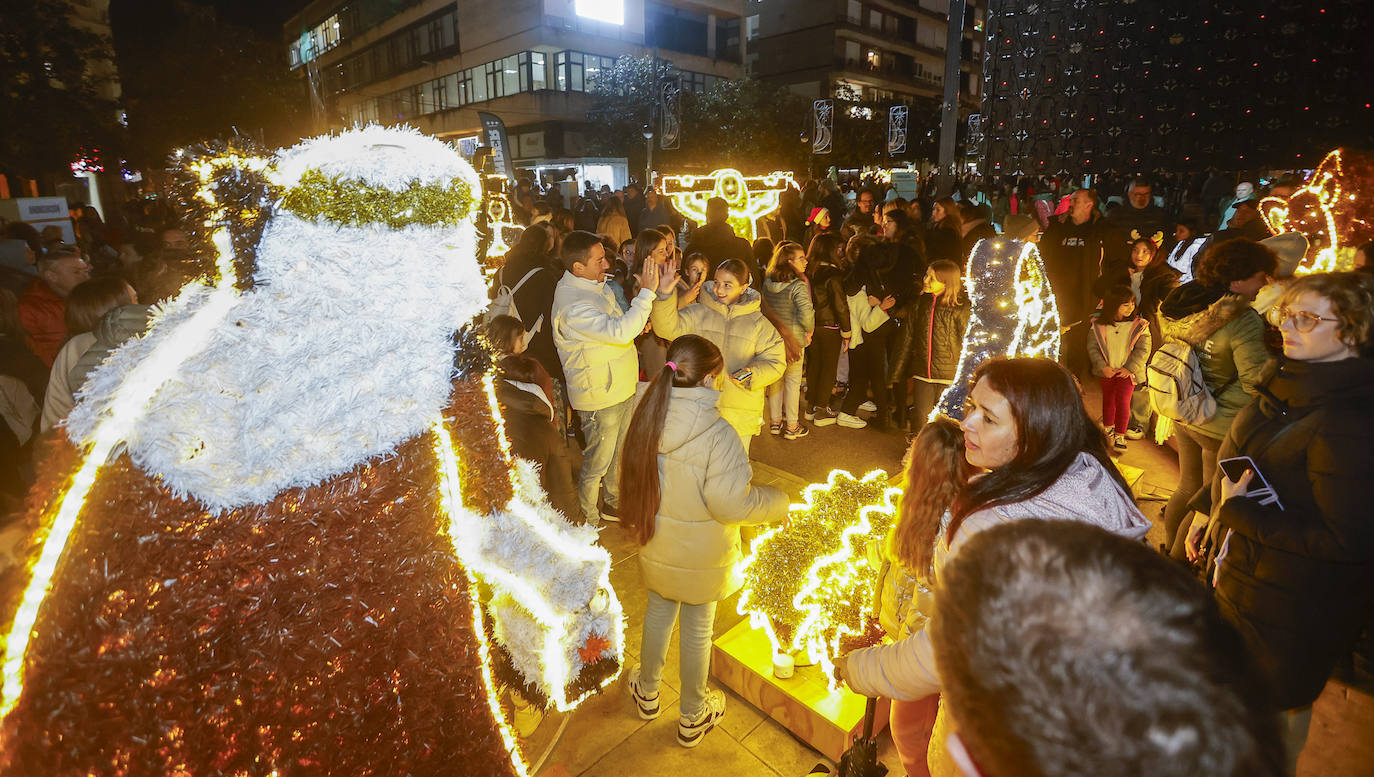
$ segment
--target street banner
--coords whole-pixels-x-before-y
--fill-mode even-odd
[[[897,105],[891,107],[889,111],[887,153],[891,156],[905,154],[907,147],[909,107],[905,105]]]
[[[661,150],[675,150],[680,147],[681,131],[680,97],[681,89],[681,77],[661,79],[659,90],[661,125],[659,135]]]
[[[490,147],[496,172],[506,176],[509,181],[515,181],[512,155],[505,125],[501,118],[493,114],[485,112],[478,112],[478,117],[483,129],[485,144]]]
[[[833,99],[820,99],[813,102],[813,125],[814,129],[812,150],[812,154],[829,154],[832,150],[833,120]]]

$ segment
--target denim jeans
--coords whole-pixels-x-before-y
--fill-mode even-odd
[[[781,379],[768,387],[766,391],[769,411],[768,416],[771,423],[785,422],[787,429],[799,426],[799,411],[803,366],[801,360],[788,364]]]
[[[586,443],[578,485],[579,506],[587,523],[594,526],[600,523],[598,499],[604,481],[608,504],[618,506],[620,452],[633,410],[635,400],[632,396],[619,403],[596,411],[578,411]]]
[[[642,631],[640,686],[644,694],[651,695],[658,691],[675,621],[681,616],[679,645],[680,653],[680,716],[693,717],[700,713],[704,704],[707,688],[716,601],[693,606],[664,598],[649,590]]]

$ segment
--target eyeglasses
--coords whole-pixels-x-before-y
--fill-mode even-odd
[[[1300,333],[1308,333],[1314,330],[1319,323],[1324,321],[1339,322],[1339,319],[1324,317],[1305,311],[1290,311],[1287,307],[1271,309],[1268,316],[1270,323],[1279,328],[1291,322],[1293,329]]]

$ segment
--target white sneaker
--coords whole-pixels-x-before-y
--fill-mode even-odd
[[[692,717],[680,716],[678,729],[677,740],[680,745],[686,748],[692,748],[698,745],[706,734],[715,727],[725,710],[725,697],[722,691],[716,690],[708,690],[704,702],[703,709],[696,715]]]
[[[861,404],[858,409],[863,411],[874,412],[877,410],[876,404],[872,400],[868,400]]]
[[[643,694],[640,690],[640,664],[635,664],[627,674],[627,685],[636,705],[639,717],[644,720],[654,720],[661,714],[660,695],[657,691],[651,695]]]
[[[863,428],[867,426],[867,422],[863,419],[840,411],[837,418],[838,425],[848,428],[857,429]]]

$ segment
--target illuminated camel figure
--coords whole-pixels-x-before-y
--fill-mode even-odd
[[[1367,194],[1374,183],[1374,155],[1338,148],[1328,154],[1304,185],[1286,200],[1279,197],[1266,197],[1259,202],[1261,212],[1272,233],[1297,232],[1302,233],[1317,250],[1296,269],[1297,274],[1352,269],[1354,249],[1374,238],[1374,198]]]
[[[992,357],[1042,357],[1057,361],[1060,352],[1061,326],[1057,304],[1035,244],[1001,237],[979,240],[968,258],[965,286],[971,302],[970,320],[964,334],[960,359],[953,382],[943,394],[932,413],[962,419],[970,381],[977,367]]]
[[[593,544],[594,531],[572,525],[549,506],[532,465],[510,459],[482,353],[463,337],[455,360],[454,333],[487,303],[475,255],[476,174],[448,145],[412,131],[372,127],[306,141],[270,161],[231,159],[201,166],[204,199],[213,203],[219,173],[237,163],[260,170],[279,188],[247,276],[236,274],[228,228],[214,232],[221,278],[214,286],[195,282],[156,315],[149,333],[114,353],[94,374],[47,459],[29,516],[43,527],[5,644],[0,770],[7,777],[81,774],[184,775],[525,775],[529,770],[498,700],[500,683],[565,710],[616,677],[622,646],[622,612],[609,583],[610,555]]]
[[[713,197],[723,198],[729,209],[728,220],[736,235],[753,243],[756,238],[756,220],[778,209],[781,193],[794,184],[790,172],[775,172],[767,175],[746,177],[736,169],[720,169],[707,176],[681,175],[664,176],[661,180],[662,191],[681,214],[700,225],[705,223],[707,203]]]

